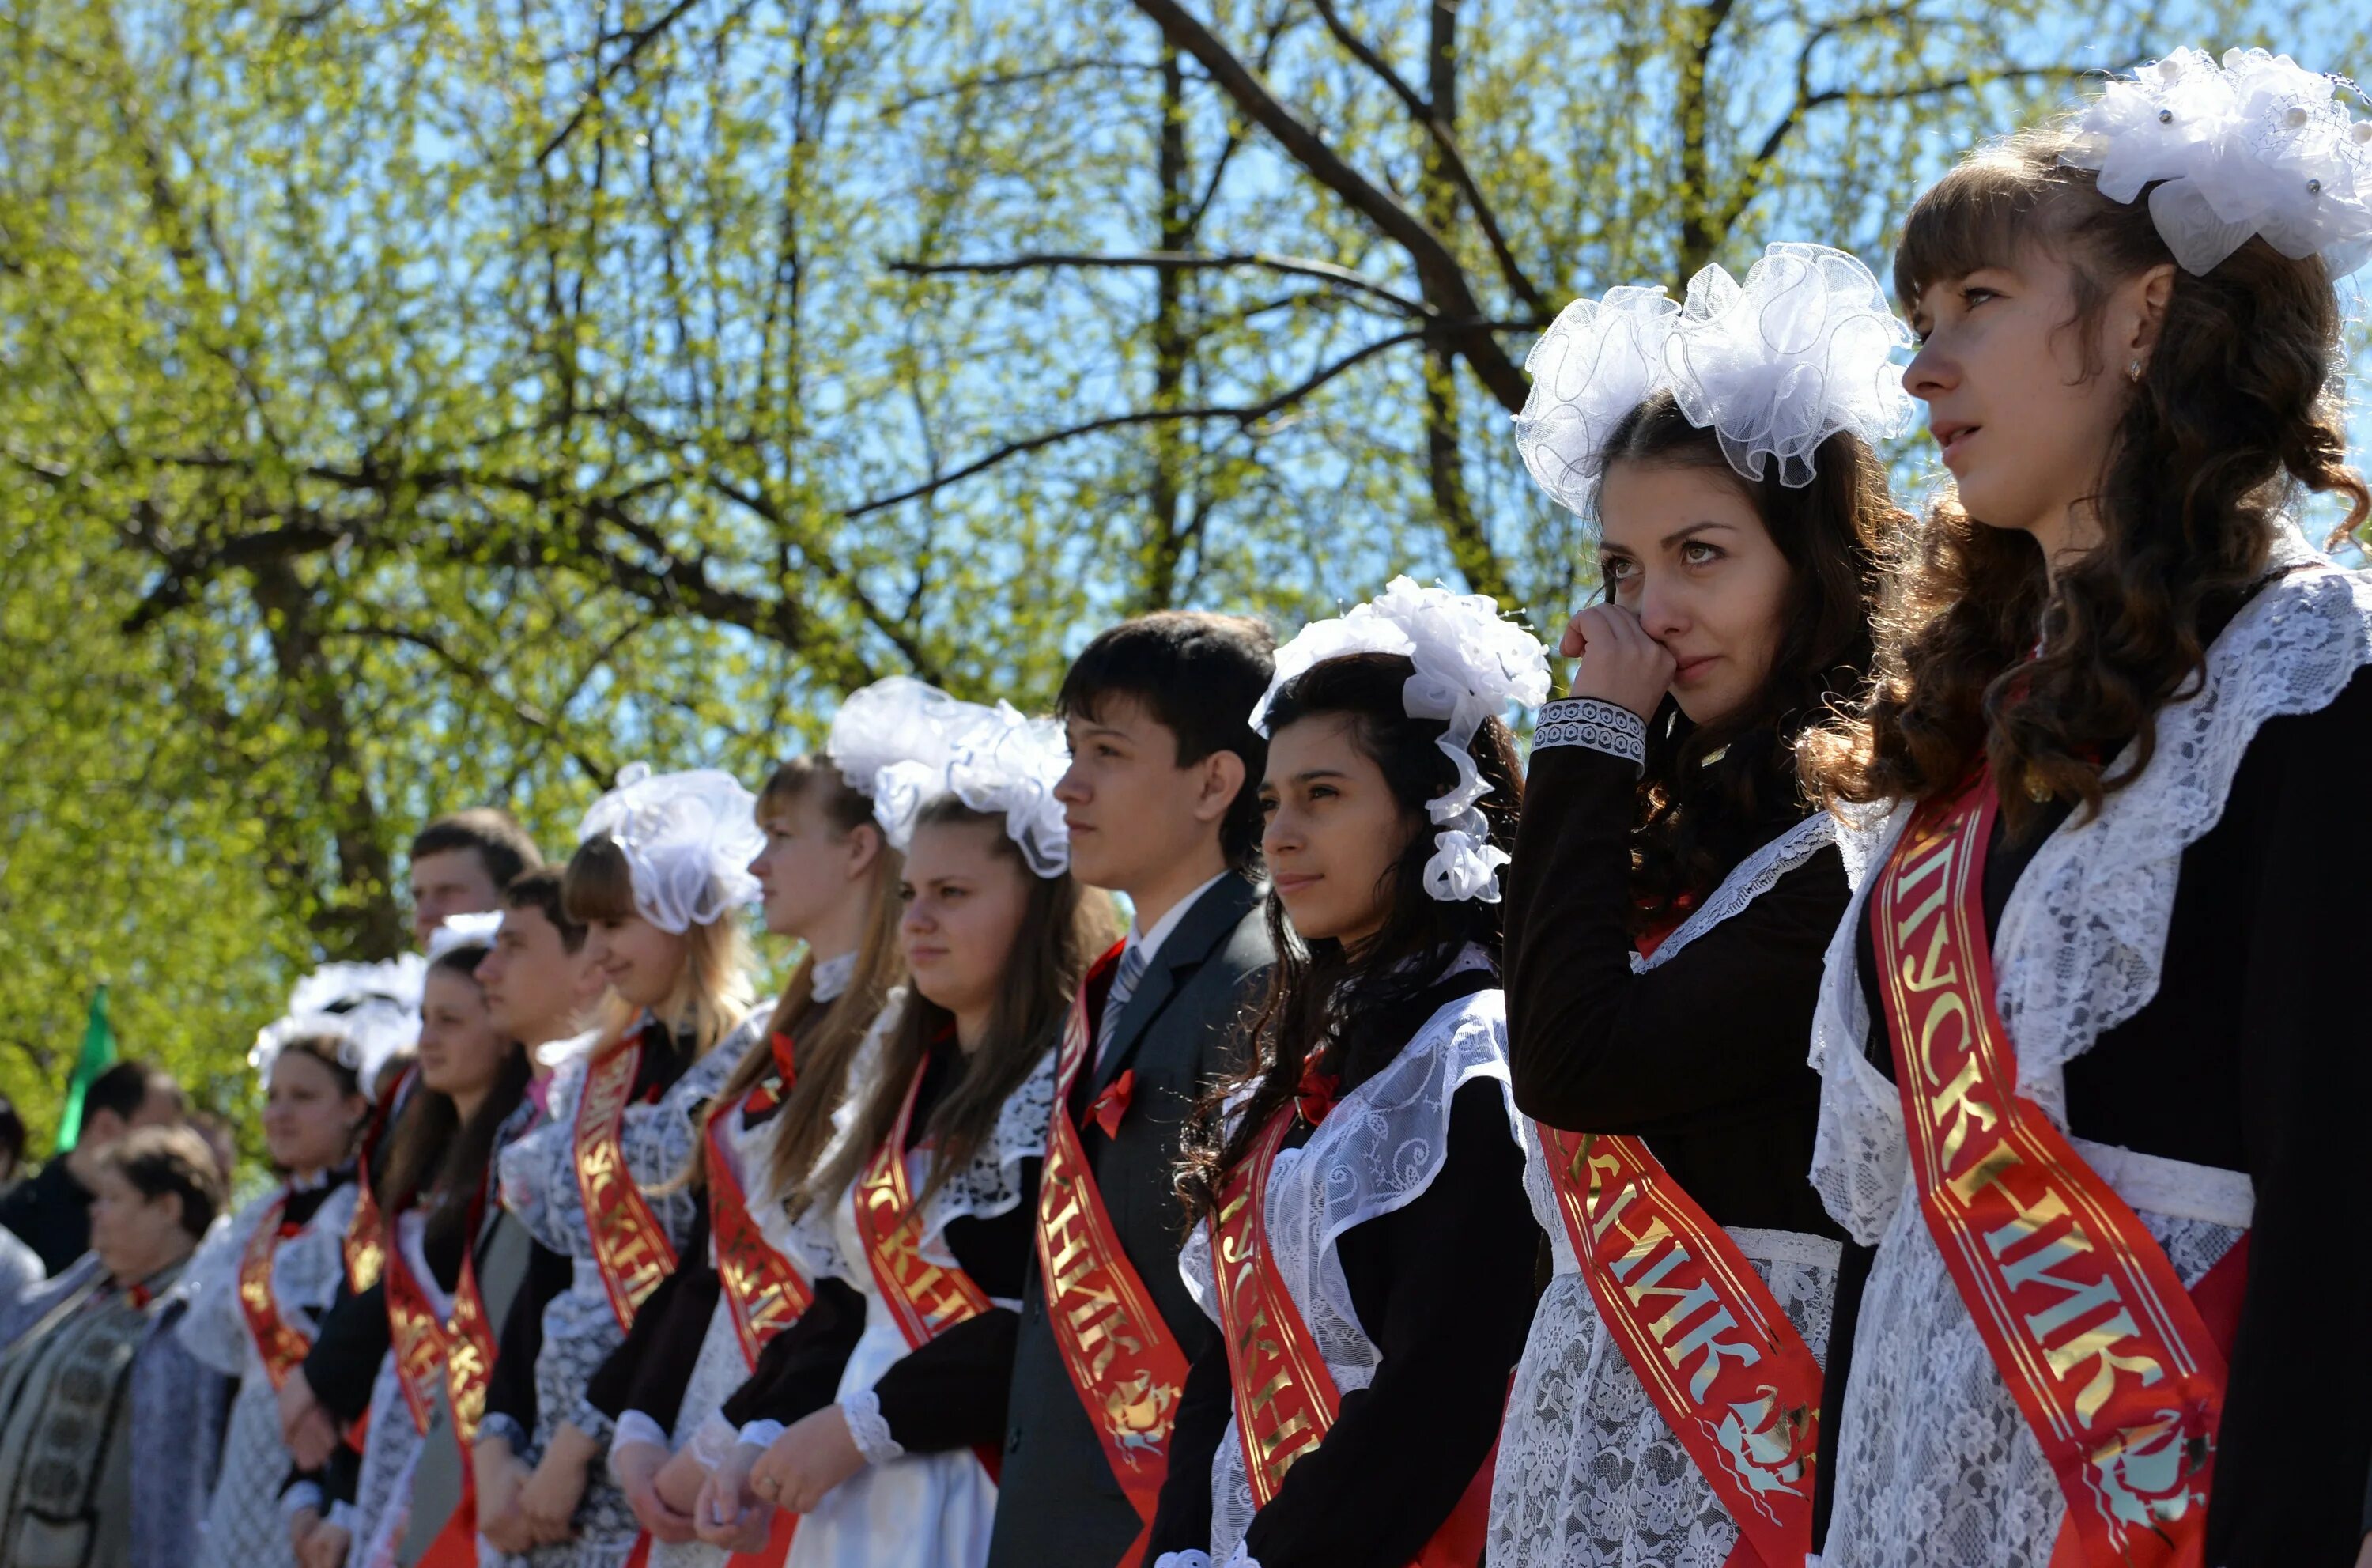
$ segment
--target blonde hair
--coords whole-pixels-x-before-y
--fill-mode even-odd
[[[693,1060],[705,1054],[745,1019],[754,1000],[750,943],[736,912],[728,912],[711,923],[691,925],[681,934],[685,943],[684,962],[669,994],[650,1011],[674,1035],[692,1037]],[[622,850],[612,840],[598,836],[578,846],[567,865],[563,889],[564,910],[570,921],[586,923],[637,916],[630,867]],[[597,1026],[607,1040],[632,1026],[635,1009],[612,994],[597,1012]]]

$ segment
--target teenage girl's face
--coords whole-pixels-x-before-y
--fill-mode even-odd
[[[764,845],[748,867],[760,885],[766,930],[774,935],[809,940],[834,923],[834,917],[863,898],[867,874],[882,844],[878,832],[866,825],[841,832],[813,798],[820,791],[805,790],[785,805],[762,811],[758,820]]]
[[[1599,497],[1601,575],[1612,601],[1636,614],[1642,626],[1675,660],[1669,691],[1683,713],[1698,726],[1715,722],[1750,703],[1767,679],[1781,641],[1792,570],[1747,494],[1725,469],[1625,461],[1609,466]]]
[[[687,961],[688,943],[686,936],[667,932],[636,913],[619,918],[588,922],[585,955],[623,1001],[637,1008],[656,1007],[674,993]]]
[[[1389,914],[1393,870],[1415,829],[1392,796],[1381,770],[1355,743],[1355,721],[1349,715],[1324,713],[1280,726],[1271,738],[1261,798],[1265,825],[1262,845],[1275,896],[1304,943],[1332,938],[1353,947],[1380,929]]]
[[[444,969],[431,969],[424,984],[417,1063],[424,1085],[430,1089],[455,1097],[481,1096],[492,1088],[510,1043],[495,1026],[481,991],[472,978]]]
[[[370,1108],[361,1095],[345,1093],[334,1070],[312,1055],[285,1051],[275,1059],[268,1085],[262,1124],[266,1146],[274,1164],[294,1174],[307,1174],[336,1165],[351,1150],[355,1132]]]
[[[1923,344],[1905,373],[1905,389],[1928,404],[1928,423],[1967,514],[1984,525],[2032,533],[2049,549],[2080,544],[2084,531],[2069,529],[2074,508],[2097,487],[2110,455],[2113,434],[2133,393],[2128,366],[2146,358],[2172,275],[2170,265],[2114,285],[2090,334],[2076,319],[2076,273],[2064,261],[2029,244],[2008,265],[1990,266],[1926,285],[1910,314]]]
[[[901,928],[901,947],[917,992],[959,1019],[984,1015],[993,1004],[1029,904],[1030,872],[1002,846],[1001,822],[952,822],[917,825],[907,854],[899,893],[905,908]]]

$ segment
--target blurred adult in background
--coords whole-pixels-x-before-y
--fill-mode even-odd
[[[169,1072],[134,1059],[114,1064],[94,1080],[86,1094],[80,1137],[73,1149],[48,1161],[38,1173],[0,1197],[0,1224],[26,1243],[40,1258],[47,1273],[57,1274],[90,1248],[94,1176],[110,1148],[134,1129],[179,1124],[187,1112],[182,1089]]]
[[[23,1175],[23,1160],[28,1136],[22,1118],[8,1097],[0,1094],[0,1197],[15,1188]]]
[[[0,1229],[0,1318],[5,1318],[10,1308],[44,1278],[47,1272],[39,1256],[12,1232]],[[0,1198],[18,1184],[27,1133],[22,1121],[9,1098],[0,1094]]]
[[[224,1202],[224,1180],[202,1138],[185,1127],[145,1127],[114,1137],[86,1163],[94,1262],[50,1283],[28,1303],[29,1326],[0,1355],[0,1561],[15,1568],[180,1568],[190,1560],[212,1478],[228,1383],[194,1361],[173,1330],[188,1307],[187,1263]]]

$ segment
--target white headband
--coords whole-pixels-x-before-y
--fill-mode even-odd
[[[1546,647],[1520,625],[1502,618],[1489,597],[1455,595],[1441,587],[1424,587],[1401,575],[1375,598],[1337,618],[1313,621],[1276,652],[1273,680],[1250,715],[1251,726],[1265,737],[1272,703],[1284,686],[1324,660],[1367,652],[1406,655],[1416,668],[1403,687],[1403,709],[1412,717],[1442,720],[1448,726],[1437,744],[1458,772],[1453,789],[1428,804],[1431,819],[1440,829],[1424,873],[1426,891],[1436,900],[1499,901],[1496,870],[1510,857],[1489,842],[1488,822],[1475,804],[1491,791],[1475,769],[1470,749],[1485,718],[1502,715],[1511,703],[1532,707],[1545,701],[1551,685]]]
[[[426,961],[415,953],[379,963],[338,962],[316,970],[294,987],[285,1015],[260,1030],[247,1060],[267,1084],[279,1053],[289,1040],[311,1034],[336,1039],[339,1063],[354,1073],[366,1094],[373,1093],[376,1075],[390,1059],[415,1043]]]
[[[1796,489],[1811,482],[1818,447],[1838,431],[1851,430],[1869,441],[1908,430],[1914,413],[1891,355],[1913,341],[1867,268],[1843,250],[1784,241],[1769,246],[1740,284],[1716,264],[1692,278],[1684,305],[1672,302],[1660,288],[1628,285],[1568,305],[1526,358],[1534,386],[1515,422],[1518,449],[1534,479],[1551,497],[1579,515],[1589,516],[1605,465],[1607,442],[1622,421],[1656,391],[1669,389],[1691,424],[1714,430],[1733,469],[1758,481],[1775,459],[1779,481]]]
[[[940,795],[953,795],[971,810],[1004,817],[1006,830],[1035,876],[1052,878],[1069,869],[1067,829],[1052,792],[1071,761],[1062,726],[1051,719],[1029,719],[1003,701],[991,707],[963,701],[912,677],[891,677],[849,694],[833,722],[825,749],[850,785],[869,797],[888,842],[902,853],[909,848],[916,818],[924,803]]]
[[[760,889],[747,865],[763,848],[763,836],[755,822],[756,798],[731,775],[713,769],[654,774],[646,764],[635,761],[620,770],[617,786],[596,801],[580,824],[578,843],[607,837],[617,844],[628,861],[636,910],[654,925],[678,935],[695,924],[713,924],[731,911],[755,901]]]
[[[2204,275],[2254,235],[2294,261],[2319,255],[2332,280],[2352,273],[2372,255],[2372,122],[2355,122],[2342,95],[2365,96],[2345,78],[2312,72],[2264,50],[2227,51],[2219,64],[2199,49],[2184,48],[2108,87],[2076,122],[2077,142],[2062,161],[2097,172],[2099,190],[2112,200],[2131,203],[2147,188],[2152,221],[2178,261],[2192,273]]]

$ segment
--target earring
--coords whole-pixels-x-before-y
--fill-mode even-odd
[[[2137,383],[2144,375],[2144,363],[2137,357],[2129,362],[2128,372],[2129,379]]]

